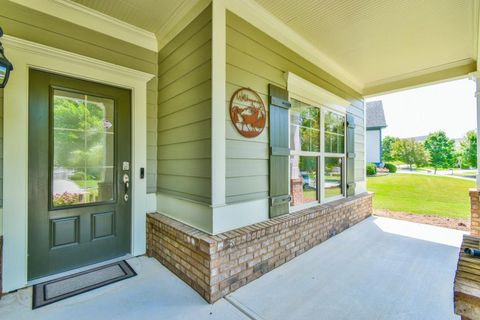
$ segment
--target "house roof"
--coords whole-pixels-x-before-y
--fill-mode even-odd
[[[367,102],[366,107],[366,123],[367,129],[374,128],[383,128],[387,127],[382,101],[373,101],[371,102]]]

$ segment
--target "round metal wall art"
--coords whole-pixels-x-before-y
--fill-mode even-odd
[[[240,88],[233,93],[230,102],[230,114],[231,120],[237,131],[243,136],[247,138],[254,138],[261,134],[265,127],[266,123],[266,110],[262,99],[254,90],[247,88]]]

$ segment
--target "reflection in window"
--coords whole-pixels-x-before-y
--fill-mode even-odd
[[[291,203],[292,206],[300,205],[306,203],[318,201],[317,183],[317,179],[318,157],[292,155],[290,159],[291,194],[292,198]]]
[[[290,131],[291,149],[298,151],[320,152],[320,108],[309,106],[293,99],[292,107],[290,113],[290,125],[291,123]]]
[[[324,202],[344,196],[345,165],[345,115],[333,111],[325,107],[312,106],[302,102],[292,99],[292,107],[290,111],[290,147],[291,151],[290,164],[290,175],[291,205],[295,206],[318,201]]]
[[[345,147],[345,117],[334,113],[326,111],[325,114],[325,153],[344,153]]]
[[[114,170],[114,100],[101,98],[60,90],[54,90],[52,111],[53,113],[53,152],[52,203],[54,207],[101,202],[113,200]]]
[[[339,157],[325,157],[324,177],[325,199],[341,196],[343,195],[343,158]]]

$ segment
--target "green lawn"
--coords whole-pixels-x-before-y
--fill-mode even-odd
[[[467,218],[470,214],[470,203],[468,189],[475,186],[476,182],[448,177],[411,174],[391,174],[386,176],[372,177],[368,177],[368,190],[375,193],[373,205],[377,209],[384,209],[393,211],[461,218]]]

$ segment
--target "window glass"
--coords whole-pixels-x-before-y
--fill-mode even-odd
[[[108,201],[115,199],[114,198],[114,100],[106,99],[60,90],[53,90],[53,105],[51,111],[53,115],[53,158],[51,199],[53,207],[59,207]]]
[[[3,82],[6,76],[6,67],[2,66],[0,66],[0,83]]]
[[[343,185],[342,181],[343,173],[343,158],[339,157],[325,157],[324,177],[325,197],[326,199],[343,195]]]
[[[301,151],[320,152],[320,108],[309,106],[293,99],[292,107],[290,113],[290,146],[292,150]]]
[[[291,196],[292,195],[291,205],[294,206],[316,201],[318,200],[317,183],[318,157],[304,156],[294,155],[290,157]]]
[[[325,153],[345,153],[345,117],[332,112],[327,111],[325,114]]]

